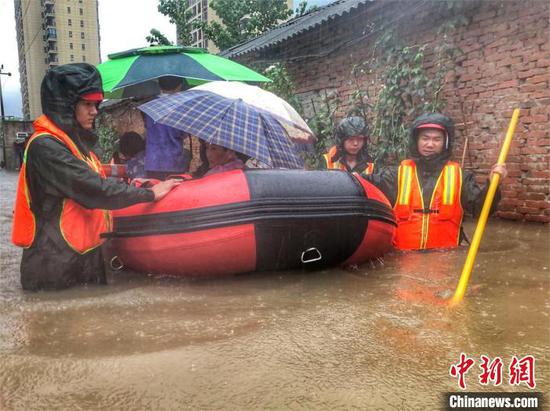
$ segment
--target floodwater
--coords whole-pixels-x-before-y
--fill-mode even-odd
[[[17,175],[0,172],[0,237],[2,269],[0,279],[0,410],[68,409],[119,410],[168,409],[415,409],[441,409],[443,392],[459,390],[457,379],[449,375],[449,366],[458,362],[462,351],[477,362],[466,376],[467,391],[529,391],[525,383],[512,387],[508,381],[508,367],[512,357],[535,356],[536,391],[548,394],[550,362],[550,227],[491,220],[486,232],[464,304],[451,311],[443,303],[455,286],[468,250],[464,248],[449,252],[394,254],[386,256],[383,263],[370,264],[353,271],[292,272],[251,274],[223,280],[196,281],[180,279],[160,279],[129,273],[111,275],[109,287],[91,286],[56,292],[29,293],[21,291],[18,276],[19,250],[10,245],[11,210]],[[479,383],[479,355],[503,358],[503,384],[483,386]],[[467,224],[467,232],[473,232],[473,224]]]

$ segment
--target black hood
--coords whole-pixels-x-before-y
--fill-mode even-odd
[[[335,138],[337,151],[332,161],[340,160],[345,154],[344,143],[349,137],[361,135],[365,137],[365,143],[359,152],[357,158],[359,162],[371,162],[372,160],[368,152],[368,127],[365,121],[362,117],[355,116],[345,118],[338,124],[335,130]]]
[[[454,125],[452,120],[448,117],[440,113],[424,113],[413,122],[410,129],[409,148],[410,156],[417,162],[423,163],[428,166],[439,166],[448,161],[452,154],[452,149],[454,141]],[[442,153],[436,156],[429,158],[423,157],[419,154],[417,145],[418,133],[418,127],[426,124],[436,124],[443,127],[446,133],[446,141],[444,145]]]
[[[57,66],[47,71],[41,85],[41,103],[43,113],[60,128],[73,138],[74,131],[86,140],[92,139],[92,135],[78,125],[75,119],[75,107],[81,95],[89,93],[102,92],[102,83],[100,75],[95,67],[86,63],[76,63]],[[92,141],[87,141],[88,144],[92,144]]]

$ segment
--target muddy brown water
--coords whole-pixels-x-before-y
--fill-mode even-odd
[[[389,254],[382,263],[368,264],[353,272],[337,269],[314,272],[257,273],[220,280],[192,280],[149,277],[134,273],[112,274],[109,286],[80,287],[60,292],[29,293],[21,291],[18,275],[20,250],[10,244],[11,212],[17,175],[1,171],[0,176],[1,203],[0,208],[1,273],[0,278],[0,410],[69,409],[141,410],[153,409],[440,409],[444,392],[458,390],[457,380],[449,375],[449,366],[457,362],[462,351],[477,361],[465,379],[469,391],[530,391],[525,385],[510,386],[507,371],[512,356],[535,356],[536,391],[547,393],[549,385],[550,323],[550,235],[548,226],[491,220],[481,247],[465,302],[455,310],[448,310],[443,300],[452,294],[468,250],[464,248],[449,252]],[[503,383],[497,387],[478,383],[480,354],[504,359]],[[472,233],[474,224],[467,222],[467,232]]]

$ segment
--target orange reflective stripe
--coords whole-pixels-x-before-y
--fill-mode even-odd
[[[332,146],[327,153],[326,152],[323,156],[325,159],[327,165],[327,169],[337,169],[346,171],[346,166],[339,161],[333,161],[333,159],[337,152],[337,148],[336,146]]]
[[[412,173],[412,167],[406,165],[400,167],[399,180],[398,184],[400,189],[399,194],[398,204],[403,205],[409,205],[409,199],[411,191]]]
[[[374,163],[368,163],[367,169],[364,171],[368,174],[372,174],[374,171]]]
[[[335,169],[339,170],[348,171],[348,167],[343,162],[339,161],[332,161],[333,157],[337,154],[337,147],[333,146],[327,153],[323,154],[323,158],[324,158],[328,169]],[[372,174],[374,170],[374,163],[367,163],[367,164],[364,170],[360,170],[357,172],[368,174]]]
[[[448,165],[444,167],[444,171],[445,179],[444,177],[443,200],[443,204],[448,205],[453,204],[453,200],[455,195],[455,189],[456,191],[455,183],[456,177],[455,173],[455,169],[452,165]]]

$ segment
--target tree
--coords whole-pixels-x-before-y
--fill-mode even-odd
[[[190,21],[192,17],[192,12],[186,11],[187,7],[187,0],[159,0],[158,11],[162,14],[168,17],[170,22],[176,25],[176,29],[177,45],[190,45],[192,42],[191,31],[194,27]]]
[[[204,22],[197,23],[195,27],[201,27],[206,37],[214,42],[219,49],[226,49],[257,36],[272,28],[276,27],[281,21],[285,20],[292,15],[292,10],[289,9],[286,0],[212,0],[210,6],[216,13],[221,20],[221,24],[218,22],[212,22],[208,24]]]
[[[314,6],[308,7],[308,5],[307,0],[302,0],[300,2],[295,10],[295,15],[296,17],[300,17],[309,13],[319,10],[319,6]]]
[[[145,37],[147,42],[148,42],[150,46],[161,45],[172,45],[172,42],[169,41],[164,34],[163,34],[158,30],[154,28],[150,30],[150,35]]]

